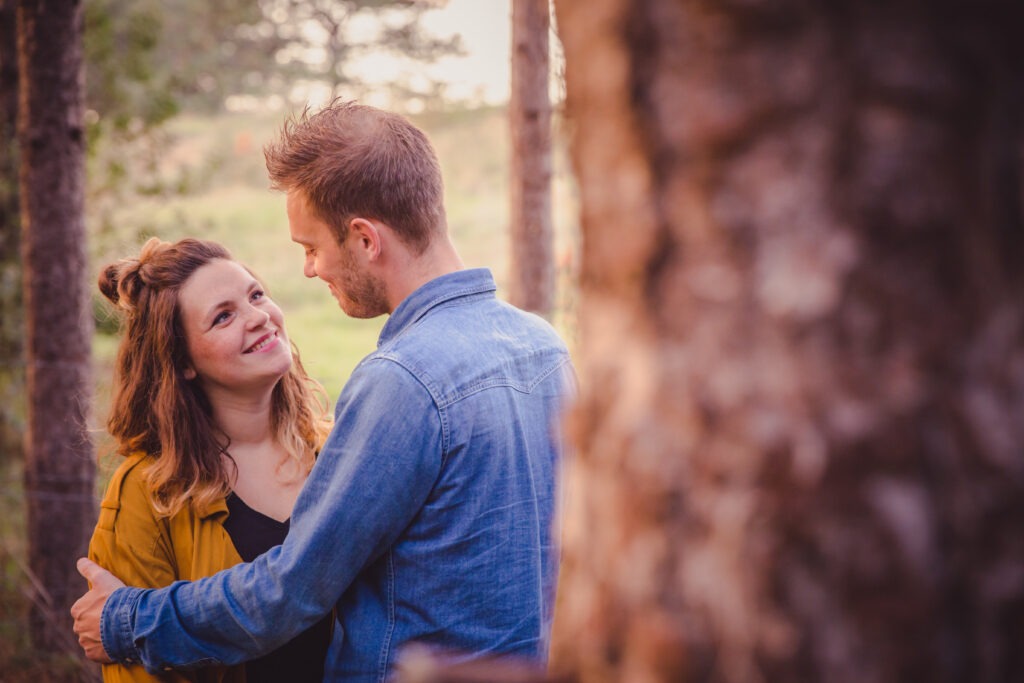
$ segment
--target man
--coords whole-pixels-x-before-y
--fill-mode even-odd
[[[93,587],[72,607],[76,632],[87,654],[98,661],[139,662],[149,670],[237,663],[265,653],[294,636],[336,605],[338,618],[324,678],[341,681],[382,681],[392,673],[402,646],[413,641],[467,656],[515,655],[542,662],[546,659],[558,561],[552,530],[559,445],[556,427],[574,381],[567,349],[547,323],[496,300],[492,275],[485,269],[465,270],[447,234],[438,161],[425,135],[401,117],[365,106],[337,101],[316,114],[286,123],[280,139],[265,150],[272,185],[286,192],[291,237],[305,249],[304,274],[324,280],[346,314],[361,318],[390,313],[375,350],[357,366],[337,402],[334,428],[294,508],[287,542],[253,561],[194,583],[180,582],[159,591],[128,588],[87,559],[78,565]]]

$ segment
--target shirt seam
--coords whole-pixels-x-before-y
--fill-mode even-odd
[[[371,358],[367,358],[365,362],[376,360],[392,363],[406,372],[418,383],[423,387],[437,412],[442,434],[441,454],[442,466],[446,460],[450,443],[450,434],[446,408],[448,404],[442,405],[438,398],[438,392],[429,379],[422,376],[400,359],[386,353],[377,353]]]
[[[476,393],[495,387],[509,387],[522,393],[529,394],[546,379],[569,363],[569,357],[562,357],[560,360],[542,372],[530,382],[516,382],[505,377],[501,377],[484,380],[467,386],[460,391],[452,395],[448,400],[438,403],[446,408]]]
[[[387,603],[388,625],[383,641],[378,666],[378,683],[385,683],[396,623],[394,553],[389,549],[387,555]]]
[[[390,354],[381,353],[374,357],[392,362],[404,369],[426,389],[441,416],[444,438],[444,452],[448,449],[446,416],[447,408],[472,395],[486,389],[501,386],[506,386],[522,393],[530,393],[547,378],[564,367],[571,362],[570,356],[560,352],[551,366],[540,373],[530,382],[517,382],[503,376],[483,380],[465,387],[459,391],[446,398],[442,399],[440,390],[436,387],[433,378],[411,367],[403,360]]]

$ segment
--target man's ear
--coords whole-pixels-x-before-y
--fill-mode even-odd
[[[383,242],[380,227],[376,222],[363,218],[354,218],[349,223],[349,234],[348,239],[352,240],[352,248],[356,251],[362,253],[367,261],[374,261],[379,257],[383,249]]]

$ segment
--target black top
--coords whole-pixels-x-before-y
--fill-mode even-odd
[[[331,638],[331,624],[332,614],[328,614],[313,626],[279,648],[264,656],[246,663],[246,683],[255,683],[287,681],[291,683],[319,683],[323,680],[324,661]],[[227,497],[228,517],[224,524],[234,546],[244,561],[251,562],[258,556],[284,541],[289,528],[289,521],[280,522],[252,509],[237,495],[232,494]]]

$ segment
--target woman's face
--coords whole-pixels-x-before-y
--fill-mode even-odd
[[[250,391],[271,387],[291,368],[292,356],[281,311],[264,292],[258,281],[237,262],[219,258],[197,269],[179,290],[179,305],[190,361],[185,373],[186,379],[198,379],[211,398],[221,390],[229,392]]]

